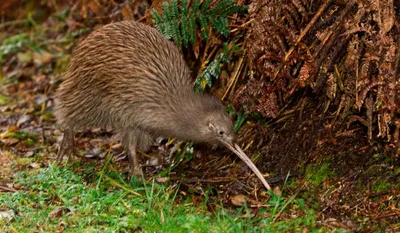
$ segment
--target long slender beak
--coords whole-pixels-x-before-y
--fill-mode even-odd
[[[267,190],[271,190],[271,188],[270,186],[261,173],[258,169],[246,154],[242,151],[240,147],[235,143],[232,144],[222,140],[220,140],[224,145],[234,153],[242,160],[246,163],[246,164],[256,175],[261,181],[264,186]]]

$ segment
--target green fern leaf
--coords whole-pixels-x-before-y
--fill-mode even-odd
[[[184,46],[187,47],[189,42],[189,19],[185,17],[184,16],[181,20],[180,27],[181,31],[182,39],[184,43]]]
[[[172,28],[171,29],[173,38],[177,45],[180,46],[181,44],[181,37],[179,27],[179,21],[178,17],[179,13],[178,1],[176,0],[171,0],[171,24]]]
[[[207,15],[208,11],[209,13],[209,8],[212,1],[213,0],[206,0],[202,3],[201,8],[201,12],[206,15]]]
[[[219,12],[220,15],[223,16],[227,17],[228,16],[234,13],[240,12],[245,10],[247,9],[246,7],[242,7],[237,5],[232,5],[228,7]]]
[[[181,12],[184,17],[187,16],[188,12],[188,0],[182,0],[181,5]]]
[[[177,0],[171,0],[171,17],[173,20],[178,18],[179,13],[179,9]]]
[[[207,87],[212,87],[214,80],[218,79],[219,77],[221,65],[220,64],[219,59],[218,57],[208,64],[208,65],[202,72],[196,80],[195,83],[195,89],[198,91],[202,91]]]
[[[189,34],[191,44],[195,44],[196,36],[196,19],[194,17],[190,17],[192,18],[189,18],[188,31],[188,36]]]
[[[213,83],[219,78],[221,70],[221,66],[225,63],[230,63],[229,54],[233,52],[238,52],[239,48],[236,44],[232,44],[231,48],[228,43],[225,42],[223,45],[223,52],[219,53],[207,66],[198,76],[198,78],[194,81],[195,86],[194,90],[202,92],[206,87],[212,87]]]
[[[227,38],[229,31],[228,19],[226,17],[222,17],[214,18],[209,17],[209,20],[212,25],[216,31],[220,33]]]
[[[172,23],[172,28],[174,41],[175,41],[178,47],[180,46],[182,41],[181,36],[180,30],[179,28],[179,24],[178,20],[173,20]]]
[[[159,24],[162,22],[162,18],[160,14],[159,14],[157,10],[153,9],[152,10],[151,14],[153,19],[154,24],[158,25]]]
[[[200,5],[200,0],[194,0],[193,5],[192,5],[190,14],[194,16],[195,15],[196,15]]]
[[[201,28],[202,36],[204,40],[208,40],[208,29],[207,18],[205,16],[201,15],[199,18],[199,23]]]
[[[156,26],[159,31],[163,34],[165,34],[165,23],[163,23],[163,20],[160,14],[154,9],[153,8],[151,15],[152,13],[153,22]]]
[[[163,17],[164,21],[168,21],[171,20],[171,16],[169,4],[168,2],[163,2],[162,5]]]
[[[160,32],[164,34],[166,38],[174,40],[179,47],[182,43],[186,48],[189,43],[195,44],[197,36],[197,29],[200,29],[201,33],[201,38],[204,40],[208,40],[210,31],[211,28],[226,37],[227,37],[229,33],[228,16],[235,12],[239,12],[243,7],[236,5],[236,0],[224,0],[216,1],[213,7],[213,0],[194,0],[189,5],[189,0],[171,0],[170,3],[165,1],[162,5],[162,9],[163,13],[161,14],[154,10],[152,12],[153,22]]]
[[[209,11],[210,13],[210,15],[212,15],[216,16],[217,14],[224,15],[221,13],[223,9],[226,9],[230,7],[235,5],[235,2],[231,0],[220,0],[222,1],[218,1],[213,8]]]

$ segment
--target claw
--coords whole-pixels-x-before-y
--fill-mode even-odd
[[[57,155],[56,160],[57,162],[61,162],[62,161],[64,156],[66,156],[68,160],[73,160],[73,156],[74,140],[74,132],[70,130],[65,130],[63,138],[59,149]]]

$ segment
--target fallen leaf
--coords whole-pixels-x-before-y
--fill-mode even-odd
[[[5,138],[7,139],[3,139],[2,142],[7,145],[10,146],[17,144],[20,140],[16,138]]]
[[[21,52],[17,53],[17,57],[19,61],[19,62],[23,63],[27,63],[31,62],[33,58],[32,55],[31,51],[27,51],[29,52]]]
[[[40,164],[36,163],[31,163],[29,166],[32,168],[40,168]]]
[[[5,219],[8,221],[10,221],[14,218],[15,214],[16,213],[12,210],[8,210],[4,211],[0,211],[0,220]]]
[[[16,125],[13,125],[9,126],[7,131],[10,132],[15,132],[19,129],[18,128]]]
[[[45,95],[41,94],[36,96],[35,97],[35,103],[38,105],[42,105],[46,100],[47,102],[48,97]]]
[[[168,181],[168,178],[166,177],[158,177],[160,178],[156,178],[156,181],[159,183],[164,183]]]
[[[19,119],[16,126],[19,128],[21,125],[27,122],[31,122],[29,121],[33,118],[32,117],[31,115],[21,115]]]
[[[27,157],[32,157],[34,155],[34,151],[29,151],[27,152],[26,152],[24,156]]]
[[[71,213],[72,211],[72,209],[70,208],[60,207],[58,207],[52,211],[48,214],[48,217],[53,218],[59,218],[68,213]]]
[[[39,52],[41,53],[37,52],[33,53],[33,60],[35,64],[35,65],[40,66],[50,63],[52,59],[52,54],[46,51],[42,50]]]
[[[154,155],[153,157],[152,155],[150,159],[146,161],[145,166],[150,166],[154,167],[161,166],[163,164],[163,160],[162,156],[160,156]]]
[[[121,150],[122,148],[122,143],[117,143],[119,144],[115,144],[111,146],[111,149],[114,150]]]
[[[231,199],[231,203],[236,206],[241,206],[245,203],[247,199],[245,195],[241,194],[237,194],[239,195],[232,196]]]
[[[87,158],[99,158],[101,159],[105,157],[106,153],[107,152],[102,152],[104,151],[100,148],[96,148],[98,147],[92,149],[83,155]]]
[[[273,188],[273,191],[275,195],[279,196],[283,193],[282,192],[279,187],[280,186],[277,186]]]

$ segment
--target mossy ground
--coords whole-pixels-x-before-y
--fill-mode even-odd
[[[0,209],[11,210],[16,214],[10,222],[5,218],[1,220],[2,224],[1,230],[7,232],[30,232],[34,231],[49,232],[92,232],[96,231],[113,232],[127,232],[131,231],[150,232],[266,232],[297,231],[301,229],[312,229],[315,233],[325,229],[317,226],[316,215],[314,210],[307,207],[303,199],[291,199],[280,196],[273,196],[268,203],[268,207],[260,208],[256,212],[245,204],[241,207],[232,209],[215,199],[216,203],[210,203],[206,192],[203,197],[203,201],[195,204],[191,195],[182,195],[179,188],[156,183],[154,179],[143,183],[134,178],[127,180],[118,172],[113,172],[108,169],[97,172],[95,165],[74,164],[74,166],[60,167],[51,164],[47,167],[28,170],[16,173],[13,182],[19,191],[0,194]],[[298,218],[288,218],[282,221],[279,216],[290,214],[297,214]],[[209,205],[217,206],[213,212],[208,209]]]

